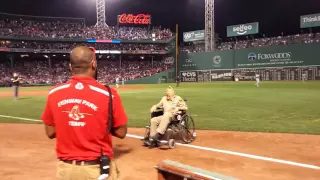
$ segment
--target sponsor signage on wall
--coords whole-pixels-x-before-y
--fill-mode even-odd
[[[197,71],[184,71],[186,72],[181,72],[181,81],[184,82],[195,82],[199,81],[197,79]]]
[[[183,41],[186,42],[201,41],[205,39],[205,35],[204,37],[205,31],[203,30],[199,30],[197,31],[184,32],[183,35]]]
[[[258,53],[252,52],[248,54],[246,63],[241,63],[235,65],[238,67],[252,67],[265,66],[284,65],[291,65],[300,64],[303,62],[301,61],[292,61],[293,56],[292,53],[293,52],[288,51],[286,52],[277,52],[271,53],[273,52],[267,53]]]
[[[232,77],[233,75],[231,70],[212,70],[211,73],[211,81],[231,81],[232,79]]]
[[[151,15],[147,14],[136,14],[138,15],[129,14],[123,13],[125,14],[118,15],[118,24],[137,24],[146,25],[151,24]]]
[[[300,17],[300,27],[303,28],[317,27],[320,26],[320,12],[319,14],[315,14],[305,15]]]
[[[259,23],[257,22],[252,22],[254,23],[241,24],[237,25],[227,26],[227,37],[241,36],[246,35],[255,34],[259,33]]]

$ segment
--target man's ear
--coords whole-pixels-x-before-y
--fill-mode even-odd
[[[72,67],[70,62],[69,65],[69,69],[72,73]]]
[[[97,60],[93,61],[92,62],[92,66],[93,70],[96,70],[97,68]]]

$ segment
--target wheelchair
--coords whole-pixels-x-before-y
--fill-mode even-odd
[[[150,145],[145,141],[149,141],[150,135],[150,126],[146,126],[146,128],[145,135],[143,139],[144,143],[144,146],[148,146],[149,148],[150,149],[154,147],[158,147],[165,144],[169,146],[170,150],[171,149],[175,148],[175,142],[177,141],[184,144],[188,144],[194,141],[196,136],[195,129],[195,124],[193,119],[191,115],[189,115],[187,111],[180,111],[179,113],[175,114],[173,118],[169,124],[165,133],[159,140],[159,142],[156,142]],[[151,113],[151,118],[156,117],[163,115],[163,109],[161,108],[157,108],[156,112]],[[165,143],[162,142],[164,141]]]

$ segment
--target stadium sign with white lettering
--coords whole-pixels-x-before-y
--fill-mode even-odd
[[[182,80],[181,78],[182,82],[196,82],[198,81],[197,76],[197,71],[182,71],[181,74]]]
[[[185,42],[200,41],[204,40],[205,39],[204,36],[204,30],[197,30],[199,31],[184,32],[183,35],[183,41]]]
[[[320,12],[319,14],[315,14],[305,15],[300,17],[300,27],[303,28],[307,28],[320,26]]]
[[[258,22],[254,22],[254,23],[241,24],[239,25],[227,26],[227,37],[231,37],[238,36],[246,35],[255,34],[259,33],[259,24]]]

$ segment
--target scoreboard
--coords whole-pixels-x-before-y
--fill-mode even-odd
[[[320,80],[320,66],[310,66],[308,67],[291,67],[263,68],[251,69],[253,68],[247,69],[239,69],[233,70],[233,72],[234,76],[239,78],[240,81],[247,80],[252,80],[256,77],[255,76],[256,73],[260,75],[260,79],[263,81],[287,81],[302,80],[302,75],[305,74],[306,79],[309,80]]]
[[[187,71],[181,71],[182,82],[199,82],[222,81],[233,81],[234,78],[238,78],[240,82],[241,81],[250,81],[255,79],[255,75],[258,74],[260,75],[260,80],[265,81],[295,81],[302,80],[303,74],[304,74],[307,80],[320,80],[320,66],[306,66],[302,67],[284,67],[262,68],[258,68],[236,69],[230,70],[232,69],[209,70]]]

